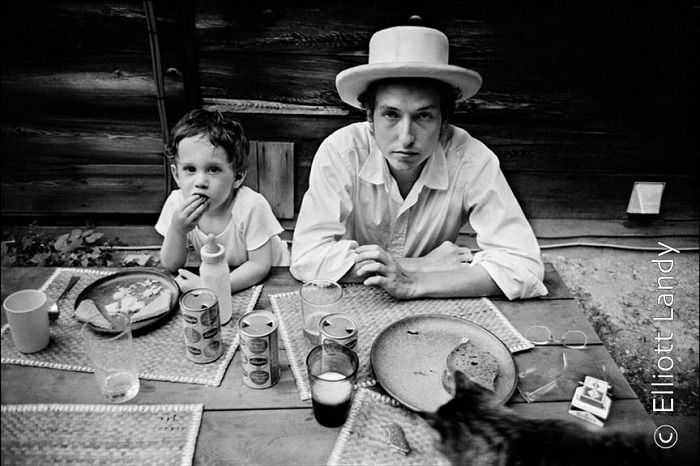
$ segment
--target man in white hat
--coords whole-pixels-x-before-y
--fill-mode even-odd
[[[473,96],[482,85],[479,73],[448,64],[448,39],[443,33],[426,27],[404,26],[375,32],[369,45],[369,63],[342,71],[335,80],[342,101],[366,111],[368,121],[349,125],[333,133],[321,144],[313,160],[307,192],[304,197],[294,233],[291,273],[302,282],[318,278],[378,285],[397,298],[484,296],[502,294],[510,299],[536,297],[548,293],[542,282],[544,271],[536,238],[500,169],[498,159],[484,144],[448,122],[457,101]],[[455,245],[461,226],[470,222],[481,250],[473,255],[469,249]]]

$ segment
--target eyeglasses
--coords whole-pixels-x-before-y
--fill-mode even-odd
[[[585,349],[587,344],[588,337],[584,332],[577,330],[570,330],[564,333],[560,340],[555,340],[550,330],[544,326],[535,325],[527,328],[524,333],[524,336],[530,340],[533,344],[537,345],[560,344],[568,348],[575,349]]]

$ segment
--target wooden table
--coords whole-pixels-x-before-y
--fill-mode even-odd
[[[301,401],[284,350],[279,353],[282,364],[282,379],[272,388],[261,390],[250,389],[241,381],[240,350],[231,363],[220,386],[212,387],[200,385],[142,380],[140,394],[129,403],[141,404],[186,403],[204,403],[204,412],[194,458],[195,465],[222,462],[234,464],[325,464],[341,428],[324,428],[314,420],[310,401]],[[582,330],[590,336],[589,349],[583,350],[568,349],[556,344],[517,354],[514,359],[520,368],[534,365],[561,365],[562,352],[566,352],[569,364],[564,383],[548,394],[546,402],[526,403],[517,393],[507,405],[515,411],[531,418],[562,418],[582,422],[567,413],[575,385],[588,374],[599,373],[601,364],[605,365],[608,379],[615,386],[612,409],[605,429],[643,430],[653,432],[653,423],[608,352],[551,264],[547,264],[545,282],[550,292],[546,298],[512,302],[494,298],[494,303],[509,319],[515,327],[522,331],[531,325],[547,325],[557,338],[570,329]],[[4,364],[2,368],[2,403],[66,403],[103,404],[93,374]],[[4,268],[2,272],[2,298],[19,289],[40,287],[56,269],[50,268]],[[286,268],[274,268],[264,283],[264,289],[255,309],[271,309],[269,295],[296,290],[300,285],[291,276]]]

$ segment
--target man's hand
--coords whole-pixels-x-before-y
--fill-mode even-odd
[[[416,284],[414,279],[411,274],[402,267],[397,260],[378,245],[363,245],[355,249],[356,254],[355,259],[357,274],[369,277],[362,282],[366,285],[377,285],[382,287],[390,294],[395,297],[402,299],[412,299],[416,293]]]
[[[193,230],[206,210],[209,204],[208,199],[202,196],[192,195],[186,200],[181,209],[175,211],[171,220],[171,227],[182,233],[187,233]]]
[[[445,241],[439,246],[423,257],[417,258],[405,258],[399,259],[400,263],[407,271],[430,272],[436,272],[450,270],[466,266],[474,259],[470,249],[465,247],[461,247],[449,241]]]
[[[182,293],[184,293],[192,289],[199,288],[201,287],[201,278],[197,275],[184,269],[178,269],[178,275],[175,279],[179,286]]]

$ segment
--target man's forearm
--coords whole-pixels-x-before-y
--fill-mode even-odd
[[[414,280],[415,290],[415,298],[477,297],[502,295],[501,290],[485,269],[479,265],[470,266],[465,265],[460,269],[455,269],[447,271],[433,272],[409,271]]]

